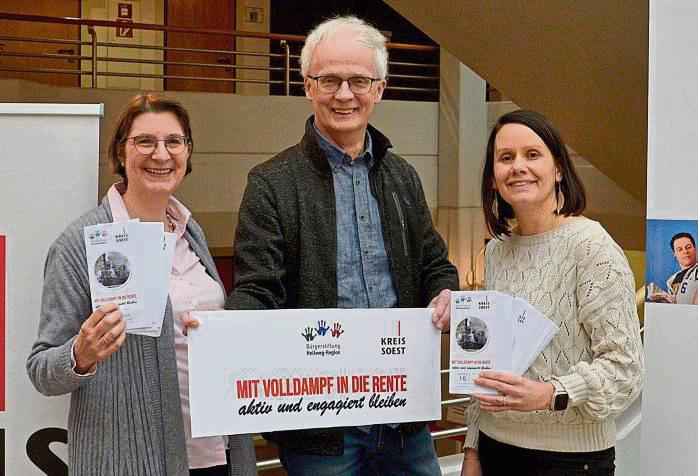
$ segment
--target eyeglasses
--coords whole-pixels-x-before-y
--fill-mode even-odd
[[[157,147],[158,142],[163,142],[168,152],[175,155],[183,153],[191,142],[189,137],[177,135],[172,135],[168,136],[164,139],[157,139],[155,136],[146,134],[126,138],[126,140],[132,140],[137,151],[141,154],[148,155],[153,153]]]
[[[321,76],[307,76],[311,79],[315,80],[318,88],[320,92],[330,94],[337,92],[341,87],[342,83],[346,81],[352,93],[357,94],[363,94],[367,93],[371,90],[373,82],[378,81],[378,78],[362,77],[360,76],[343,79],[339,77],[330,75],[325,75]]]

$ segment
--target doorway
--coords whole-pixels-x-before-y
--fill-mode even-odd
[[[233,30],[235,23],[235,0],[208,0],[204,2],[192,2],[188,0],[166,0],[166,13],[165,22],[167,26],[175,26],[189,28],[219,30]],[[231,53],[176,51],[167,49],[166,54],[166,62],[182,62],[202,64],[214,64],[218,67],[198,66],[166,65],[166,75],[228,79],[236,78],[234,69],[222,66],[227,64],[232,65],[235,56]],[[235,47],[235,39],[228,35],[198,35],[190,33],[177,33],[167,32],[165,45],[169,48],[184,48],[233,51]],[[165,79],[165,90],[235,93],[234,83],[230,81],[220,81],[185,79]]]

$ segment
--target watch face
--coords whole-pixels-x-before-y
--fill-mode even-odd
[[[568,403],[569,397],[567,393],[560,393],[556,395],[555,396],[554,410],[557,411],[561,411],[566,409],[568,405]]]

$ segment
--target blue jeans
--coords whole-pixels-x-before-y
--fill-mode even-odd
[[[369,434],[355,427],[344,428],[344,451],[342,456],[322,456],[301,454],[284,448],[279,449],[280,460],[290,476],[406,476],[440,476],[441,472],[430,434],[426,427],[407,438],[403,438],[399,431],[386,425],[373,425]]]

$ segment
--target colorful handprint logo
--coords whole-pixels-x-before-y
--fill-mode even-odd
[[[325,320],[317,320],[317,327],[310,326],[306,327],[300,334],[308,343],[319,337],[330,337],[339,338],[344,332],[340,323],[333,323],[333,325],[328,325]]]
[[[316,335],[315,333],[314,335],[314,330],[312,327],[308,327],[305,329],[305,333],[301,333],[301,334],[305,339],[305,340],[309,342],[315,339]]]
[[[332,337],[339,338],[344,332],[345,331],[341,329],[341,324],[335,322],[334,327],[332,330]]]

